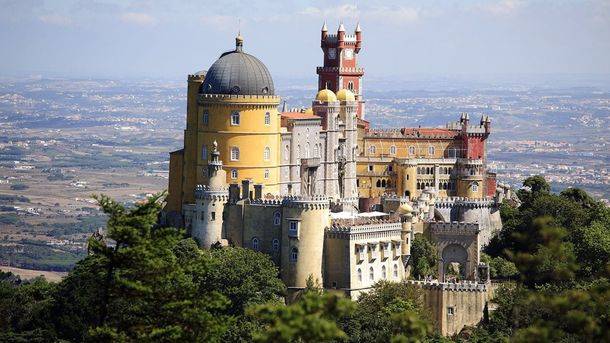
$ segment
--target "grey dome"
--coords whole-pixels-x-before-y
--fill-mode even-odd
[[[208,94],[228,94],[251,95],[274,95],[274,86],[272,78],[266,66],[257,58],[242,51],[240,46],[236,50],[224,53],[208,70],[201,88],[201,93]]]

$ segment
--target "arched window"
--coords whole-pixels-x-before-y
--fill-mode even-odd
[[[277,212],[274,212],[273,222],[275,226],[279,226],[281,222],[281,213],[279,211],[275,211]]]
[[[374,281],[374,271],[373,267],[370,267],[369,270],[369,279],[370,281]]]
[[[298,249],[295,247],[294,246],[291,250],[290,259],[291,262],[296,262],[298,258]]]
[[[409,180],[409,174],[406,175],[406,180]]]
[[[376,152],[376,147],[372,145],[373,146],[369,146],[369,153],[371,154],[375,154]]]
[[[381,180],[377,180],[376,185],[376,187],[381,187]]]
[[[240,124],[240,115],[238,111],[236,111],[231,114],[231,125],[232,125],[236,126]]]
[[[268,161],[270,158],[270,149],[269,147],[265,147],[264,150],[264,155],[263,157],[265,161]]]
[[[394,264],[393,269],[393,274],[394,278],[398,278],[398,265],[396,264]]]
[[[314,145],[314,157],[320,157],[319,149],[319,145],[315,144]]]
[[[432,146],[431,145],[428,149],[428,154],[430,155],[434,155],[435,151],[435,148]]]
[[[238,161],[240,157],[240,149],[237,147],[231,147],[231,161]]]
[[[359,267],[357,270],[357,275],[359,283],[360,282],[362,282],[362,271]]]
[[[471,184],[471,188],[473,192],[477,192],[478,190],[479,185],[478,182],[474,182]]]
[[[415,148],[414,146],[410,146],[409,149],[409,154],[411,155],[415,155]]]
[[[202,121],[203,125],[208,125],[209,123],[209,112],[206,110],[204,110],[202,118]]]
[[[252,238],[252,249],[256,251],[259,251],[259,239],[257,237],[253,237],[255,238]]]
[[[473,168],[470,169],[470,175],[472,175],[470,176],[475,175],[475,169]]]
[[[431,174],[431,169],[432,168],[428,167],[426,169],[426,174]]]
[[[386,179],[382,180],[381,186],[384,187],[386,187],[386,180],[384,180]]]
[[[309,158],[310,146],[309,142],[308,144],[307,142],[305,146],[304,158]]]
[[[385,279],[387,278],[386,270],[386,266],[382,266],[382,279],[386,280]]]
[[[392,145],[390,148],[390,154],[395,155],[396,153],[396,146]]]
[[[274,252],[278,252],[280,247],[280,244],[279,239],[275,238],[277,239],[273,239],[272,244],[272,248]]]
[[[270,173],[269,169],[265,169],[264,172],[264,179],[269,179]]]
[[[355,90],[354,89],[354,85],[353,81],[349,81],[348,83],[348,87],[347,88],[351,91]]]
[[[264,121],[265,125],[270,125],[271,123],[271,116],[269,112],[266,112],[265,114]]]
[[[207,146],[203,144],[201,152],[201,157],[203,161],[207,160],[208,156]]]
[[[232,169],[231,172],[231,178],[233,179],[237,179],[238,177],[238,171],[236,169]]]

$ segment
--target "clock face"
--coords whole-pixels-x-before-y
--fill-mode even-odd
[[[328,49],[328,58],[331,59],[335,59],[336,57],[336,50],[335,48],[332,48]]]
[[[344,55],[345,59],[349,60],[353,58],[353,50],[351,49],[347,49],[344,51]]]

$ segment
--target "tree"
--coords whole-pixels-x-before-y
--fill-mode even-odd
[[[334,294],[311,291],[304,292],[297,302],[290,305],[274,304],[257,305],[248,309],[249,315],[262,324],[262,330],[253,334],[254,342],[321,342],[347,339],[347,335],[337,324],[338,319],[348,315],[354,310],[354,304],[350,300]]]
[[[437,254],[436,247],[427,239],[421,234],[416,234],[413,240],[411,248],[411,263],[413,275],[414,278],[420,278],[432,275],[436,276],[437,268]]]
[[[526,178],[523,183],[523,186],[530,188],[531,192],[534,194],[550,194],[550,186],[543,176],[539,175],[536,175]]]
[[[393,339],[402,342],[412,342],[406,339],[422,340],[432,332],[432,327],[430,315],[424,307],[422,290],[410,284],[385,281],[379,281],[369,292],[361,294],[356,303],[357,307],[354,313],[347,318],[342,319],[342,325],[351,342],[388,342]]]

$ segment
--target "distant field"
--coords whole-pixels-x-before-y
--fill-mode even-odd
[[[65,272],[61,272],[43,271],[17,268],[4,266],[0,266],[0,270],[6,272],[10,272],[21,277],[21,279],[32,279],[36,277],[41,276],[45,277],[48,281],[53,282],[59,282],[69,273]]]

